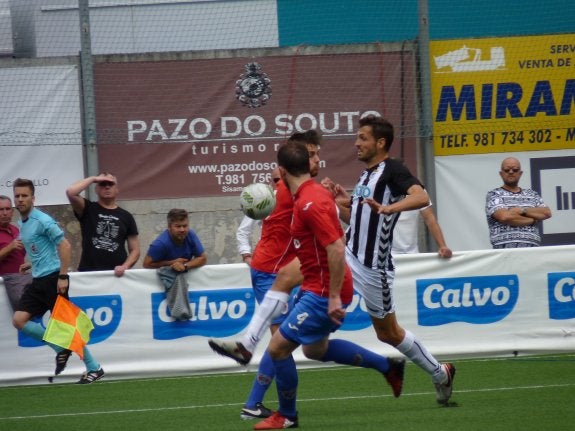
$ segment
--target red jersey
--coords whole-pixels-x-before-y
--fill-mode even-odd
[[[335,202],[333,196],[322,186],[311,179],[302,184],[295,195],[291,231],[297,255],[301,264],[301,271],[304,277],[302,289],[310,291],[323,297],[329,297],[330,280],[327,253],[325,247],[343,237],[344,233],[339,221]],[[347,265],[345,265],[346,270],[340,295],[343,305],[351,302],[353,294],[353,287],[351,273]]]
[[[276,190],[276,206],[270,215],[263,220],[262,227],[261,236],[255,248],[251,263],[251,267],[256,270],[269,273],[277,273],[279,269],[294,259],[296,255],[292,247],[290,247],[291,240],[290,227],[293,211],[293,199],[289,190],[283,181],[279,181]]]
[[[25,262],[25,249],[21,248],[13,251],[0,261],[0,274],[8,274],[19,273],[19,266]],[[0,227],[0,249],[4,248],[19,236],[19,229],[10,223],[6,228]]]

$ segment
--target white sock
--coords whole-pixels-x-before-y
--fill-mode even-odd
[[[416,337],[414,334],[406,330],[404,339],[402,341],[397,347],[397,349],[431,376],[434,383],[442,383],[444,379],[444,373],[440,363],[436,360]]]
[[[282,292],[269,290],[265,295],[261,303],[257,306],[246,332],[243,336],[241,341],[244,347],[252,353],[254,352],[257,345],[265,332],[269,327],[273,319],[281,315],[286,309],[289,298],[289,294]]]

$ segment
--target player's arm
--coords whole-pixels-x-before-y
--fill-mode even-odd
[[[452,255],[452,251],[447,245],[445,240],[440,226],[436,218],[433,210],[431,206],[426,207],[419,211],[425,223],[431,234],[435,240],[438,246],[438,255],[443,258],[450,258]]]
[[[418,184],[414,184],[407,189],[407,193],[405,198],[401,200],[385,206],[370,198],[364,199],[364,203],[369,205],[372,209],[377,211],[380,214],[392,214],[404,211],[419,209],[429,205],[429,196],[423,187]]]
[[[246,216],[244,216],[236,232],[236,237],[238,252],[242,258],[243,262],[249,265],[251,264],[252,250],[251,243],[251,239],[254,227],[257,221]]]
[[[328,313],[333,321],[338,324],[341,324],[345,315],[345,311],[342,306],[341,299],[341,291],[345,274],[346,265],[345,258],[345,247],[343,239],[339,239],[334,242],[326,246],[328,265],[330,277],[330,287],[329,298]]]
[[[336,204],[338,208],[338,216],[340,220],[349,225],[351,214],[351,197],[344,188],[340,185],[333,182],[329,177],[324,177],[321,182],[321,185],[330,191],[335,200]]]
[[[301,284],[303,281],[303,276],[300,270],[300,260],[296,257],[289,263],[284,266],[279,270],[272,286],[271,290],[276,291],[290,293],[293,288],[294,287]]]

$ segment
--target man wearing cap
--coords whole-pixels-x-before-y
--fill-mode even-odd
[[[92,176],[76,182],[67,189],[66,193],[76,216],[80,223],[82,235],[82,253],[78,271],[89,271],[112,270],[117,277],[121,277],[127,269],[131,268],[137,261],[140,255],[140,248],[137,225],[131,213],[118,206],[116,201],[119,191],[116,177],[109,173],[102,173],[97,176]],[[93,202],[79,195],[91,185],[91,184],[95,184],[95,190],[98,197],[97,202]]]

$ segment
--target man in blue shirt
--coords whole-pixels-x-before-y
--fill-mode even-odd
[[[31,337],[43,342],[45,329],[41,324],[30,320],[35,317],[41,317],[49,310],[53,310],[58,294],[68,299],[69,283],[68,269],[71,258],[71,247],[62,230],[53,218],[34,207],[35,195],[35,187],[31,180],[18,178],[13,182],[14,203],[21,216],[19,224],[20,230],[20,236],[30,262],[21,267],[22,271],[32,270],[33,282],[24,292],[13,316],[13,323],[16,328]],[[77,383],[84,384],[89,384],[103,377],[104,371],[85,346],[83,360],[86,366],[86,372]],[[55,375],[60,374],[64,369],[71,354],[70,350],[46,343],[57,352],[56,361]]]
[[[189,228],[188,212],[183,209],[171,209],[167,216],[168,228],[157,237],[150,245],[146,256],[143,263],[144,268],[152,268],[156,269],[168,266],[177,272],[182,272],[205,265],[207,261],[207,257],[203,246],[195,232]]]
[[[153,241],[144,260],[143,267],[148,268],[155,268],[166,292],[167,305],[171,316],[176,320],[185,321],[190,319],[193,315],[188,296],[188,284],[184,275],[189,269],[198,268],[206,264],[207,260],[204,248],[197,235],[189,227],[188,212],[183,209],[171,209],[167,216],[168,228]]]

